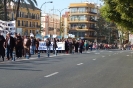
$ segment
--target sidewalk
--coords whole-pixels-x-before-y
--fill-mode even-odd
[[[32,60],[45,58],[49,58],[46,53],[40,53],[40,58],[38,58],[38,54],[30,55],[32,56],[28,59],[23,57],[20,59],[15,59],[15,61],[19,61],[28,60]],[[7,61],[5,56],[5,61],[2,61],[2,58],[0,58],[0,63],[15,62],[11,60],[13,59],[8,60]],[[58,52],[57,56],[69,55],[71,54],[59,53]],[[52,53],[50,53],[50,57],[56,57],[56,55]]]

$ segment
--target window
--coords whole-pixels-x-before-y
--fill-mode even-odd
[[[24,22],[22,20],[22,26],[24,26]]]
[[[12,20],[14,20],[14,13],[12,11]]]
[[[32,30],[30,30],[30,33],[32,33]]]
[[[20,11],[19,13],[19,17],[21,17],[22,13]]]
[[[32,26],[30,21],[30,28]]]
[[[79,37],[85,37],[85,32],[79,32]]]
[[[76,13],[77,12],[77,8],[70,8],[71,12],[72,13]]]
[[[90,12],[97,13],[97,9],[93,8],[92,9],[91,7]]]
[[[20,26],[20,20],[18,20],[18,26]]]
[[[86,12],[86,8],[78,8],[78,12],[81,13],[85,13]]]

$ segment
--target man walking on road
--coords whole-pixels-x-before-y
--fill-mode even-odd
[[[9,61],[12,57],[13,50],[15,43],[14,38],[9,34],[11,33],[7,33],[6,42],[5,43],[7,50],[7,58]],[[10,58],[9,56],[10,53]]]
[[[48,58],[50,55],[50,48],[51,42],[49,38],[46,40],[47,52]]]

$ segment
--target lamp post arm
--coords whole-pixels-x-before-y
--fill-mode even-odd
[[[43,5],[47,3],[45,2],[41,5],[40,10],[41,10]]]

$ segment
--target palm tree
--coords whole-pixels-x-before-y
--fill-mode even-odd
[[[3,20],[4,20],[4,16],[3,13],[4,15],[3,9],[4,7],[1,3],[0,5],[0,19]]]
[[[25,5],[27,5],[26,2],[28,2],[33,8],[34,10],[35,6],[36,4],[37,6],[37,1],[35,0],[16,0],[17,4],[16,16],[16,20],[17,20],[19,12],[19,10],[21,3],[25,3]],[[27,9],[28,9],[28,8],[27,7]]]

